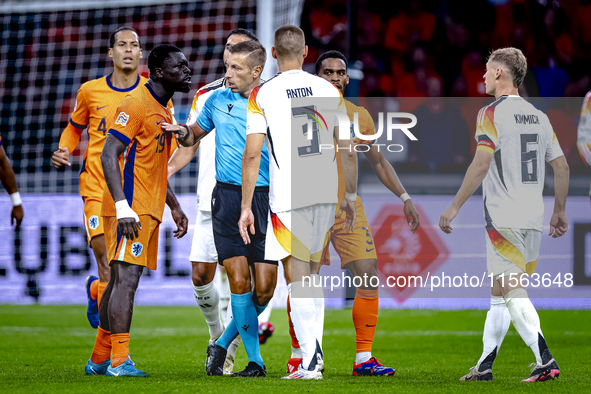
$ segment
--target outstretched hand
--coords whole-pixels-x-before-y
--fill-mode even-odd
[[[187,128],[180,125],[175,125],[164,122],[162,122],[161,127],[163,131],[175,134],[177,138],[182,140],[186,138],[189,132]]]

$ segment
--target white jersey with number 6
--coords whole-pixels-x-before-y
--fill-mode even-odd
[[[270,210],[276,213],[324,203],[337,203],[338,179],[334,145],[334,126],[339,124],[334,114],[337,110],[346,117],[345,103],[338,89],[326,80],[300,70],[291,70],[277,75],[253,90],[250,95],[247,110],[247,134],[266,134],[266,142],[270,155]]]
[[[542,230],[544,208],[542,196],[545,176],[545,163],[560,157],[563,153],[547,116],[520,96],[502,96],[490,105],[481,109],[478,116],[476,133],[477,151],[481,150],[490,152],[493,156],[488,173],[483,182],[483,192],[486,221],[491,220],[496,228],[509,228]]]

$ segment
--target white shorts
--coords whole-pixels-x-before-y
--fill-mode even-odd
[[[192,262],[218,263],[218,257],[213,238],[212,215],[210,211],[204,211],[198,210],[189,260]]]
[[[494,278],[499,278],[503,276],[507,276],[513,273],[517,274],[526,273],[531,276],[535,271],[540,249],[542,236],[542,232],[537,230],[531,229],[494,228],[494,226],[487,229],[486,241],[487,255],[487,267],[489,275],[492,274]]]
[[[321,204],[275,213],[270,212],[267,229],[267,235],[265,243],[265,260],[281,260],[290,255],[304,262],[320,262],[323,250],[329,239],[330,230],[334,223],[336,204]]]

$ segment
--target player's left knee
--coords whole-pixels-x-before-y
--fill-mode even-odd
[[[275,287],[276,281],[268,280],[269,281],[264,281],[257,283],[256,288],[256,294],[260,304],[263,305],[267,304],[270,301],[274,294]]]

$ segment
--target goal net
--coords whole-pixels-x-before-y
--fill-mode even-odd
[[[11,0],[0,2],[1,41],[0,52],[0,95],[2,99],[0,130],[4,148],[14,168],[19,188],[25,199],[25,219],[21,231],[15,231],[4,218],[10,210],[10,201],[3,189],[4,197],[0,197],[0,238],[4,240],[0,249],[0,303],[30,300],[22,290],[39,286],[53,291],[41,291],[41,302],[84,302],[84,294],[79,292],[80,278],[97,271],[94,257],[87,246],[83,220],[82,200],[79,195],[79,174],[88,137],[86,133],[71,157],[72,166],[58,172],[51,165],[51,156],[58,146],[60,136],[74,108],[77,91],[84,82],[104,76],[112,71],[112,63],[108,56],[109,37],[120,26],[131,26],[138,32],[144,52],[139,73],[148,77],[147,56],[151,49],[162,43],[174,44],[183,50],[193,71],[191,94],[176,94],[173,100],[178,122],[186,121],[194,94],[198,88],[222,76],[224,71],[222,58],[225,38],[232,29],[245,28],[258,34],[261,29],[272,30],[282,24],[299,24],[303,0],[188,1],[184,0],[59,0]],[[192,231],[181,241],[171,241],[172,222],[161,225],[159,270],[151,275],[155,287],[187,287],[190,293],[182,293],[191,305],[190,285],[188,260]],[[175,192],[181,195],[183,207],[194,226],[198,160],[194,159],[188,167],[170,179]],[[257,19],[259,9],[272,10],[269,18]],[[183,303],[178,300],[167,298],[172,303]],[[158,290],[151,296],[158,300]]]

